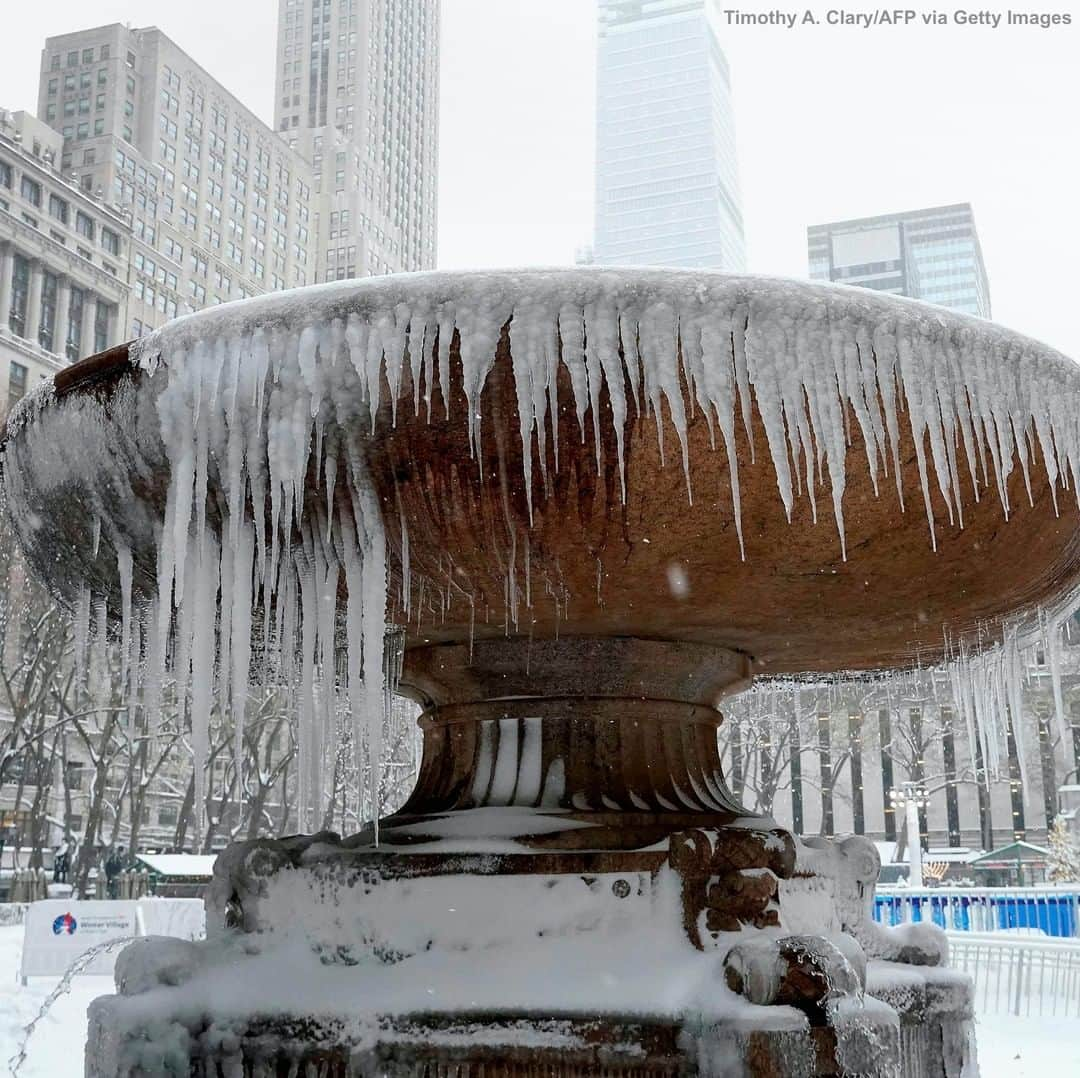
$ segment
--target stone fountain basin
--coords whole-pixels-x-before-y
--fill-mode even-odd
[[[925,489],[937,547],[932,544],[912,423],[911,386],[899,372],[881,375],[874,409],[899,385],[895,450],[878,445],[877,491],[868,466],[863,429],[846,408],[843,507],[846,561],[834,517],[828,464],[815,460],[808,483],[805,460],[789,461],[794,489],[790,521],[784,511],[752,363],[748,385],[749,435],[734,405],[733,450],[738,465],[744,554],[737,533],[728,455],[715,420],[694,403],[685,365],[688,313],[727,303],[748,336],[776,350],[775,325],[780,325],[797,369],[806,327],[837,326],[865,351],[887,333],[955,366],[955,349],[981,349],[980,370],[1030,382],[1030,410],[1011,419],[1032,423],[1044,400],[1080,390],[1080,370],[1052,350],[995,326],[917,303],[841,288],[711,274],[570,272],[502,274],[423,274],[308,289],[202,312],[174,324],[155,343],[115,348],[56,375],[54,394],[29,402],[12,418],[4,448],[4,471],[35,515],[19,525],[30,559],[56,590],[70,600],[85,579],[100,591],[116,590],[115,558],[108,530],[96,539],[95,497],[133,548],[135,596],[154,593],[155,545],[169,473],[155,404],[181,348],[241,325],[292,329],[357,313],[368,319],[437,302],[453,304],[460,318],[448,351],[449,390],[444,389],[429,331],[422,364],[402,362],[399,382],[385,367],[373,432],[359,399],[351,433],[361,443],[383,515],[390,555],[390,618],[408,625],[407,647],[510,637],[632,637],[710,645],[743,653],[758,675],[876,669],[937,660],[961,639],[976,648],[1000,639],[1006,620],[1050,603],[1080,580],[1076,500],[1047,470],[1033,424],[1022,436],[1029,448],[1030,500],[1016,447],[1001,485],[1009,504],[1008,521],[993,473],[971,475],[958,430],[951,433],[955,488],[962,493],[963,527],[948,506],[930,461]],[[580,423],[571,370],[563,361],[550,389],[543,458],[534,430],[531,435],[531,484],[525,478],[515,357],[515,321],[524,305],[547,303],[567,317],[613,303],[622,324],[623,470],[608,378]],[[681,316],[679,387],[688,416],[678,423],[667,398],[660,399],[661,453],[655,411],[634,388],[627,313],[656,302]],[[480,304],[497,330],[480,392],[465,395],[476,364],[474,341],[463,365],[462,308]],[[326,489],[311,464],[305,513],[326,502]],[[406,536],[410,585],[407,613],[402,568]],[[209,485],[213,496],[221,462],[210,461]],[[931,437],[921,434],[925,462],[932,456]],[[680,432],[685,432],[687,471],[682,464]]]

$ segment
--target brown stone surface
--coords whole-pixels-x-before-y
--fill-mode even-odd
[[[755,672],[773,674],[887,667],[940,657],[944,630],[954,635],[983,623],[991,639],[1002,615],[1052,598],[1080,574],[1080,546],[1074,497],[1063,496],[1061,516],[1055,516],[1038,448],[1032,472],[1033,504],[1029,506],[1018,464],[1008,481],[1013,513],[1007,524],[993,486],[975,505],[963,453],[956,454],[966,527],[951,526],[936,483],[930,482],[939,549],[932,551],[910,431],[902,414],[902,483],[907,509],[901,513],[893,477],[880,476],[880,496],[873,493],[857,424],[852,423],[844,501],[849,560],[842,561],[827,480],[817,484],[817,524],[805,493],[797,499],[791,523],[786,522],[761,424],[754,412],[754,446],[736,426],[747,560],[740,560],[725,453],[712,447],[709,427],[699,410],[688,422],[692,506],[688,500],[676,431],[664,415],[666,462],[661,464],[655,421],[630,405],[626,428],[627,499],[621,502],[608,396],[601,393],[601,463],[598,470],[591,415],[579,431],[566,371],[559,368],[559,470],[549,437],[546,485],[534,442],[533,523],[529,524],[508,339],[505,334],[481,400],[481,449],[478,461],[470,454],[455,340],[448,421],[440,386],[434,386],[432,416],[414,416],[407,364],[395,428],[386,400],[370,450],[371,469],[381,495],[392,552],[392,569],[400,580],[401,516],[407,522],[416,597],[424,577],[425,610],[411,618],[408,645],[513,636],[540,640],[562,634],[642,637],[713,644],[752,656]],[[123,349],[114,349],[56,376],[60,393],[91,391],[104,399],[122,375]],[[683,596],[672,594],[668,574],[672,567],[685,574],[690,590]],[[164,485],[138,487],[140,497],[161,499]],[[153,565],[149,552],[136,551],[136,564]],[[46,513],[63,513],[63,507],[42,505]]]
[[[409,641],[460,641],[469,633],[469,594],[475,597],[475,637],[575,634],[636,636],[711,643],[753,656],[756,671],[770,674],[881,668],[940,657],[943,635],[994,622],[1005,613],[1052,598],[1080,573],[1080,538],[1075,498],[1061,497],[1061,517],[1055,515],[1040,455],[1033,466],[1033,504],[1029,506],[1018,461],[1008,484],[1013,513],[1007,524],[993,487],[975,504],[962,451],[957,456],[966,527],[950,526],[945,505],[931,478],[938,550],[932,550],[910,428],[901,414],[902,480],[906,511],[901,512],[893,476],[879,476],[880,496],[874,494],[857,424],[852,422],[844,500],[848,561],[842,559],[827,480],[817,485],[817,524],[805,493],[797,499],[791,524],[785,516],[763,430],[755,410],[753,447],[736,425],[746,561],[739,558],[726,455],[712,446],[709,426],[698,410],[688,424],[692,506],[688,500],[676,429],[664,418],[665,464],[661,464],[655,421],[630,407],[626,430],[626,503],[620,500],[615,440],[606,390],[601,397],[601,468],[597,470],[592,423],[579,430],[566,370],[560,367],[557,473],[549,428],[546,489],[534,443],[533,524],[528,523],[513,377],[506,334],[482,398],[483,432],[480,468],[468,453],[464,398],[455,383],[448,422],[437,386],[430,421],[401,406],[396,429],[385,422],[371,449],[373,473],[384,495],[392,544],[400,539],[396,505],[407,522],[412,570],[449,585],[450,611],[412,631]],[[516,627],[507,619],[504,598],[512,551],[517,584],[524,594],[525,535],[529,549],[531,611],[520,602]],[[672,595],[667,572],[679,566],[690,584],[685,598]],[[558,611],[550,593],[569,595],[568,612]],[[402,398],[413,397],[407,377]]]
[[[744,656],[704,645],[633,639],[563,637],[557,641],[483,640],[475,644],[416,647],[407,652],[402,688],[423,703],[424,752],[415,791],[403,811],[405,815],[503,805],[614,813],[720,813],[729,817],[742,811],[723,781],[716,735],[721,716],[715,707],[721,696],[746,684],[748,664]]]

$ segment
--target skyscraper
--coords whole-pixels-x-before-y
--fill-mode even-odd
[[[744,238],[738,186],[730,72],[717,32],[718,0],[599,0],[599,35],[597,81],[597,171],[593,261],[602,264],[639,264],[743,270]]]
[[[439,27],[439,0],[279,0],[275,124],[281,137],[312,162],[317,203],[316,281],[331,280],[367,274],[430,268],[435,264]]]
[[[971,205],[966,203],[811,226],[808,230],[809,273],[812,279],[844,283],[920,299],[986,318],[992,317],[989,286]]]
[[[312,173],[309,164],[160,30],[114,24],[48,38],[42,53],[38,113],[63,137],[62,168],[85,192],[123,214],[131,225],[130,290],[124,339],[142,334],[183,312],[230,300],[313,282],[313,210]]]

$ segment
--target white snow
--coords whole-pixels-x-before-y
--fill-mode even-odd
[[[977,1022],[978,1053],[982,1078],[1042,1078],[1080,1073],[1080,1019],[995,1016],[980,1016]],[[71,993],[61,997],[30,1040],[27,1060],[21,1072],[23,1078],[82,1078],[83,1052],[86,1036],[86,1009],[93,998],[113,991],[110,978],[101,976],[76,977]],[[20,987],[17,978],[22,938],[22,926],[0,926],[0,1064],[5,1064],[16,1050],[25,1024],[30,1021],[56,983],[55,978],[32,979],[27,987]],[[609,965],[583,970],[589,990],[616,988],[619,975],[641,981],[642,955],[632,949],[633,970],[623,971]],[[429,970],[429,983],[421,987],[433,996],[445,989]]]
[[[138,860],[155,872],[171,876],[193,876],[212,877],[216,854],[207,855],[195,854],[138,854]]]
[[[981,1078],[1063,1078],[1080,1073],[1080,1022],[1077,1018],[994,1016],[977,1017],[976,1032]]]
[[[76,977],[71,993],[61,997],[34,1033],[29,1043],[28,1058],[21,1072],[22,1078],[81,1078],[83,1071],[82,1057],[87,1025],[86,1009],[92,999],[112,990],[112,977],[99,975]],[[31,978],[25,988],[18,981],[24,929],[19,925],[0,927],[0,1065],[6,1073],[8,1060],[18,1049],[23,1029],[36,1015],[42,1003],[56,985],[57,978]]]

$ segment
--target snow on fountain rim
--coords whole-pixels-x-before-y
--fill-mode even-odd
[[[1057,350],[995,323],[912,299],[842,285],[712,271],[589,267],[419,272],[330,283],[252,297],[180,317],[131,344],[131,360],[145,367],[213,340],[246,339],[259,330],[300,334],[315,329],[326,344],[326,327],[355,315],[379,332],[382,369],[396,391],[405,344],[424,340],[424,357],[411,356],[415,374],[427,362],[438,328],[459,331],[471,427],[503,326],[509,325],[517,381],[523,444],[534,430],[540,435],[548,401],[541,392],[554,376],[535,334],[553,329],[561,339],[559,362],[571,368],[579,422],[605,382],[611,394],[618,434],[626,411],[623,391],[613,378],[621,342],[635,391],[630,349],[645,369],[643,390],[655,408],[665,396],[682,442],[684,470],[689,471],[679,370],[707,413],[720,413],[721,432],[736,403],[748,427],[752,385],[788,516],[793,498],[789,453],[796,469],[804,451],[799,439],[809,434],[821,476],[827,464],[841,546],[845,545],[842,506],[846,449],[841,434],[844,405],[854,406],[877,489],[878,454],[887,469],[886,442],[894,442],[897,416],[892,386],[866,381],[870,374],[896,377],[911,420],[931,435],[931,460],[924,460],[921,441],[916,443],[931,541],[936,546],[927,472],[932,469],[952,519],[954,504],[962,527],[962,500],[954,455],[940,434],[962,434],[970,472],[977,475],[979,461],[967,439],[974,435],[985,479],[987,449],[1004,511],[1008,514],[1006,484],[1016,452],[1030,492],[1028,446],[1014,432],[1034,427],[1052,487],[1064,471],[1071,473],[1080,502],[1080,424],[1053,407],[1070,376],[1080,399],[1080,366]],[[746,355],[733,348],[734,372],[720,372],[722,386],[707,365],[709,349],[729,342],[708,337],[718,318],[727,335],[746,329]],[[637,316],[637,333],[659,329],[659,339],[624,341],[622,331]],[[998,429],[971,425],[968,406]],[[810,402],[808,410],[792,389],[803,390]],[[737,489],[734,512],[742,535]]]

